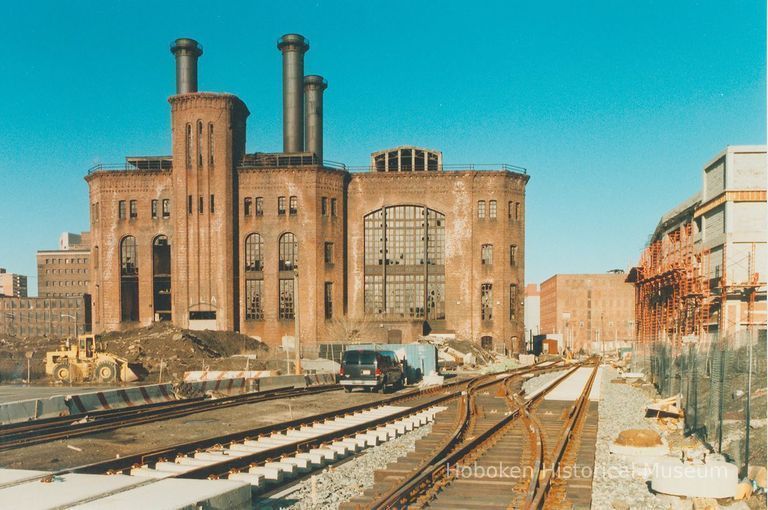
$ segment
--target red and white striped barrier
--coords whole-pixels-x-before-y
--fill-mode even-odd
[[[273,371],[268,370],[235,371],[209,371],[189,371],[184,373],[183,382],[191,382],[214,381],[228,379],[254,379],[264,377],[268,377],[274,375]]]

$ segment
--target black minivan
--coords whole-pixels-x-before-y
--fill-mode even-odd
[[[404,384],[404,373],[402,365],[393,351],[379,351],[360,349],[362,350],[349,350],[344,353],[340,370],[340,384],[344,387],[346,392],[350,392],[354,387],[362,387],[369,391],[377,392],[389,386],[396,388],[402,388]]]

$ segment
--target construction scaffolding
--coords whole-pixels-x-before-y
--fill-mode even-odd
[[[636,285],[636,324],[638,341],[645,343],[659,341],[671,342],[678,349],[683,340],[692,336],[703,338],[709,327],[710,311],[717,298],[711,291],[712,283],[708,277],[708,252],[695,253],[693,223],[689,221],[653,241],[642,253],[638,266],[631,272],[628,281]]]

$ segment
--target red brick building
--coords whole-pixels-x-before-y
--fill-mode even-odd
[[[556,274],[541,284],[541,332],[547,334],[561,334],[565,345],[576,351],[583,348],[587,351],[598,352],[605,342],[627,342],[635,340],[634,315],[635,294],[633,287],[625,281],[626,275],[622,272],[611,272],[603,274]]]
[[[171,156],[126,158],[124,165],[98,165],[88,172],[91,214],[93,320],[96,332],[171,319],[179,327],[236,330],[275,345],[295,335],[297,313],[302,343],[335,341],[332,324],[342,321],[366,323],[374,340],[411,340],[427,332],[448,332],[498,348],[517,349],[523,334],[524,238],[525,187],[529,177],[520,169],[503,165],[483,171],[467,166],[448,169],[438,151],[408,146],[372,153],[371,167],[360,171],[322,161],[322,95],[327,83],[319,76],[303,76],[303,54],[310,48],[305,38],[291,33],[278,41],[284,64],[284,153],[247,153],[245,131],[249,111],[243,102],[231,94],[197,92],[197,59],[203,50],[191,39],[178,39],[172,49],[177,59],[177,94],[171,97]]]

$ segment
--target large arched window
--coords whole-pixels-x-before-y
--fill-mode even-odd
[[[263,305],[264,286],[263,277],[263,239],[258,233],[252,233],[245,238],[245,320],[264,320]]]
[[[158,235],[153,242],[153,301],[155,316],[155,320],[168,321],[172,319],[171,277],[171,247],[167,237],[164,235]]]
[[[263,241],[261,235],[254,233],[247,236],[245,242],[245,272],[263,271]]]
[[[445,216],[441,213],[422,206],[401,205],[386,207],[369,213],[364,219],[365,267],[365,308],[367,314],[381,315],[397,318],[407,317],[434,320],[445,320]]]
[[[137,245],[135,237],[131,236],[127,236],[120,242],[120,262],[121,296],[121,321],[133,322],[139,320],[138,264],[137,261]]]
[[[279,271],[291,271],[297,267],[297,262],[298,254],[297,243],[294,233],[286,232],[279,238]]]

